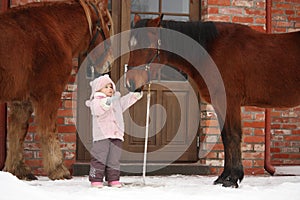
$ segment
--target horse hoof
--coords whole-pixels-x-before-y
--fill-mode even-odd
[[[237,183],[238,182],[226,181],[228,180],[224,181],[222,186],[225,187],[238,188],[239,187]]]
[[[48,177],[52,180],[59,180],[66,179],[70,179],[73,177],[70,174],[69,170],[66,169],[66,167],[62,166],[59,168],[58,168],[52,172],[50,173],[49,173]]]
[[[213,182],[214,185],[223,184],[224,180],[224,178],[220,176]]]
[[[29,174],[23,175],[16,175],[16,177],[22,180],[30,181],[37,180],[38,180],[38,178],[32,174],[30,172]]]

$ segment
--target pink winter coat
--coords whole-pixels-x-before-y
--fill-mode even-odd
[[[90,102],[89,108],[90,107],[93,118],[93,141],[103,140],[108,138],[119,139],[124,141],[124,127],[123,112],[132,105],[138,100],[142,98],[142,93],[135,93],[131,92],[126,95],[121,97],[120,93],[116,92],[114,96],[114,101],[109,105],[106,104],[108,97],[103,93],[99,92],[95,92],[94,97]]]

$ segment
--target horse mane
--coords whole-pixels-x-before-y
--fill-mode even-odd
[[[214,23],[212,22],[191,21],[186,22],[180,21],[167,20],[163,20],[161,23],[162,27],[176,31],[177,31],[186,35],[190,37],[196,41],[206,49],[208,43],[213,40],[218,36],[218,32],[216,27]]]
[[[218,36],[218,32],[214,22],[189,21],[188,22],[169,20],[164,20],[162,21],[161,22],[161,26],[164,28],[170,29],[184,34],[190,37],[196,41],[206,49],[208,43],[212,41]],[[147,23],[149,19],[141,19],[141,20],[137,22],[134,28],[138,28],[147,27]]]

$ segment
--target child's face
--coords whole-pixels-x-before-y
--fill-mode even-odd
[[[104,85],[106,86],[99,91],[103,93],[107,96],[110,97],[112,96],[114,92],[113,87],[111,83],[110,83],[106,85]]]

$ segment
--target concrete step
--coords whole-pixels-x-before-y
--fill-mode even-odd
[[[209,166],[200,164],[198,163],[174,163],[170,164],[158,163],[148,163],[146,168],[147,172],[146,174],[150,176],[157,175],[171,175],[175,174],[190,175],[208,175],[212,172],[210,172]],[[141,163],[121,163],[121,176],[123,176],[138,175],[136,176],[142,175],[143,168],[143,164]],[[73,165],[73,176],[79,176],[88,175],[89,173],[89,167],[90,169],[89,163],[85,162],[78,162]]]

